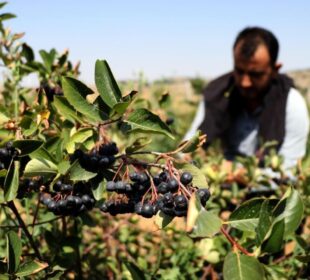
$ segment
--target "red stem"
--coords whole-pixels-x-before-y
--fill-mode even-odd
[[[231,244],[234,248],[236,248],[246,255],[250,256],[254,256],[252,255],[254,254],[249,252],[239,244],[238,243],[225,229],[223,226],[221,229],[221,231]]]

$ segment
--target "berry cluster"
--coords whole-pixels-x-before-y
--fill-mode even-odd
[[[46,207],[47,205],[48,210],[52,212],[56,215],[61,215],[65,216],[68,215],[72,216],[76,216],[88,210],[90,210],[94,207],[96,202],[91,193],[90,186],[84,183],[80,182],[74,185],[66,184],[60,180],[55,183],[53,187],[54,193],[50,194],[46,194],[42,195],[40,200]]]
[[[113,215],[128,213],[136,213],[144,217],[149,218],[157,214],[158,211],[161,211],[167,215],[174,217],[176,216],[181,217],[186,216],[188,208],[188,201],[191,194],[196,191],[200,199],[202,205],[205,206],[210,196],[210,193],[208,189],[197,189],[192,184],[192,174],[188,172],[183,173],[179,177],[169,174],[166,170],[154,176],[150,177],[144,172],[136,173],[138,172],[131,173],[129,176],[131,182],[125,181],[111,181],[107,182],[106,188],[108,192],[113,192],[118,194],[116,197],[106,201],[99,207],[101,211],[109,213]]]
[[[19,153],[18,152],[13,146],[13,143],[10,141],[6,143],[6,146],[0,149],[0,170],[3,169],[8,169],[12,160],[13,159],[17,157]]]
[[[97,149],[92,150],[90,154],[86,153],[79,149],[75,151],[73,155],[71,157],[71,162],[76,161],[74,160],[79,160],[80,165],[85,169],[91,172],[99,172],[112,166],[115,161],[115,157],[114,156],[119,152],[116,143],[112,142],[107,144],[102,145]]]
[[[20,180],[17,194],[17,198],[21,199],[21,198],[25,197],[31,193],[32,192],[39,192],[40,190],[40,188],[43,182],[43,178],[41,177],[37,177],[39,178],[33,179],[26,178]]]

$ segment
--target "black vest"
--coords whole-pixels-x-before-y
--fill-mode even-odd
[[[216,139],[220,139],[224,146],[229,145],[227,136],[229,128],[235,117],[243,108],[242,107],[244,103],[242,98],[235,89],[234,84],[233,73],[228,73],[210,82],[204,91],[205,113],[205,118],[199,128],[203,133],[207,134],[207,138],[206,147]],[[271,85],[263,97],[263,107],[259,117],[259,130],[258,134],[262,143],[275,140],[278,144],[276,149],[279,149],[284,140],[285,130],[285,125],[286,105],[288,93],[290,89],[293,85],[293,81],[287,76],[279,73],[276,78],[272,81]]]

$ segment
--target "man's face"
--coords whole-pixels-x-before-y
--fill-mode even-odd
[[[256,98],[268,88],[270,84],[272,79],[277,72],[277,67],[271,65],[268,50],[265,45],[259,45],[256,50],[254,54],[250,58],[246,58],[241,54],[240,47],[240,43],[234,48],[234,76],[237,87],[240,93],[243,97],[251,99]]]

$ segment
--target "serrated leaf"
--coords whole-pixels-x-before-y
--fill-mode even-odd
[[[21,277],[23,277],[31,275],[39,272],[49,266],[47,265],[49,264],[45,263],[36,261],[29,261],[31,262],[24,263],[21,265],[16,273],[16,276]]]
[[[168,225],[170,224],[170,223],[173,219],[173,217],[168,215],[167,215],[161,211],[160,211],[156,214],[155,219],[155,221],[154,222],[159,229],[163,229],[164,228]]]
[[[131,126],[131,131],[146,132],[157,133],[166,135],[172,139],[174,139],[174,137],[171,133],[171,131],[169,127],[156,115],[149,111],[149,110],[141,108],[141,109],[134,110],[128,117],[125,121],[127,123]]]
[[[24,175],[26,177],[44,176],[49,177],[54,175],[57,174],[58,170],[57,166],[52,162],[48,160],[44,159],[31,159],[27,164],[25,168]]]
[[[78,143],[82,143],[92,136],[93,136],[94,132],[92,128],[85,128],[79,130],[71,136],[70,140],[69,141],[66,146],[66,151],[67,149],[68,153],[73,153],[75,150],[75,145]]]
[[[227,224],[243,231],[248,231],[255,232],[255,228],[257,227],[259,219],[259,215],[261,207],[264,201],[264,199],[260,198],[255,198],[250,200],[249,200],[244,203],[235,210],[231,215]]]
[[[16,140],[12,143],[14,147],[19,149],[20,151],[19,157],[20,156],[24,156],[29,154],[35,151],[40,148],[43,144],[43,142],[38,140]]]
[[[98,60],[96,61],[95,70],[95,83],[100,96],[105,103],[111,108],[113,108],[115,104],[119,103],[122,99],[122,95],[118,86],[115,80],[111,70],[106,60]]]
[[[200,188],[206,188],[208,187],[208,183],[207,182],[206,177],[203,172],[199,168],[194,165],[190,163],[177,163],[176,166],[179,169],[183,172],[189,172],[191,173],[193,177],[192,184],[197,187]]]
[[[132,279],[137,280],[144,280],[146,279],[143,272],[141,271],[139,267],[137,267],[134,263],[128,262],[127,261],[125,262],[124,263],[126,267],[130,273],[132,277]]]
[[[14,200],[17,194],[19,183],[19,173],[20,163],[19,161],[15,161],[11,163],[4,182],[4,197],[5,201],[9,201]]]
[[[22,250],[22,247],[20,239],[16,233],[12,231],[11,231],[6,234],[7,249],[6,253],[7,257],[8,269],[8,273],[13,273],[17,271],[20,263],[20,259]]]
[[[82,168],[78,161],[76,161],[71,167],[69,170],[70,176],[70,180],[75,181],[86,181],[90,179],[95,177],[98,174],[96,173],[90,172]]]
[[[244,255],[240,255],[239,253],[230,252],[225,258],[224,263],[223,272],[225,280],[244,280],[248,279],[255,280],[263,280],[265,276],[264,270],[262,265],[260,264],[258,260],[253,257],[248,256]]]
[[[61,96],[54,96],[54,99],[53,104],[56,108],[59,113],[64,117],[70,121],[74,123],[77,121],[81,123],[83,122],[82,116],[75,110],[73,106],[71,106],[67,99],[65,97]]]
[[[97,106],[91,104],[87,101],[86,96],[93,93],[93,91],[81,82],[73,78],[69,77],[62,77],[62,86],[64,94],[71,106],[72,106],[79,112],[89,119],[89,121],[94,122],[98,122],[106,118],[102,118],[99,110]]]

